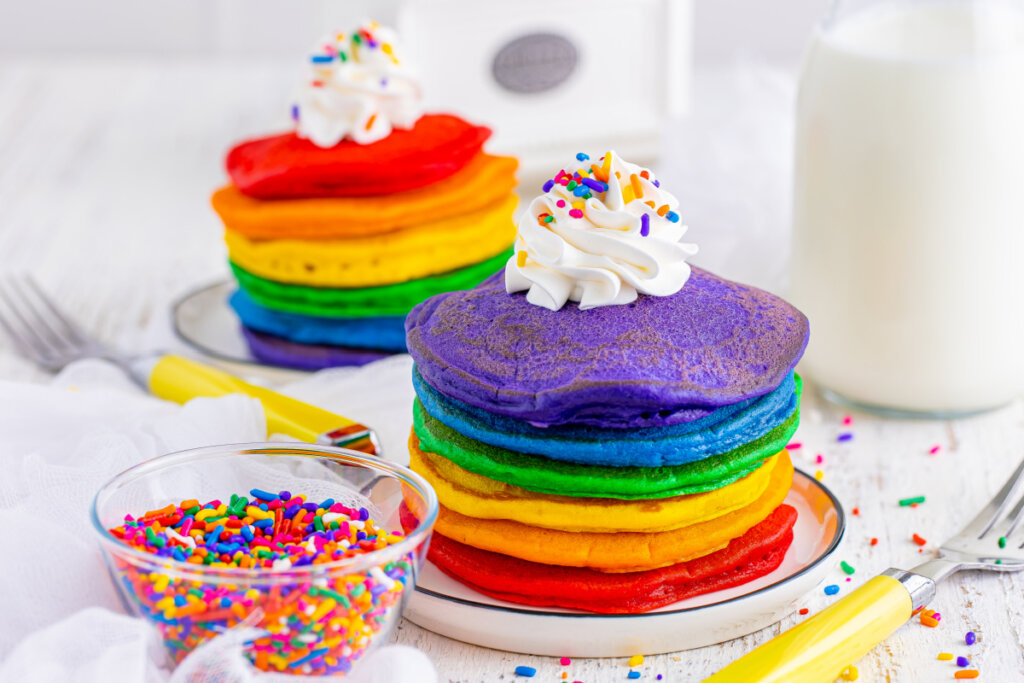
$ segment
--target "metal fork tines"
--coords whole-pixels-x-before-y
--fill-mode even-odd
[[[1024,497],[1024,461],[1022,461],[998,493],[963,530],[940,547],[941,556],[969,565],[982,565],[987,569],[1016,569],[1024,564],[1024,559],[1020,552],[1024,547]]]
[[[76,360],[88,357],[104,357],[113,359],[109,349],[89,336],[57,308],[30,276],[0,278],[0,324],[20,353],[49,370],[56,371]]]

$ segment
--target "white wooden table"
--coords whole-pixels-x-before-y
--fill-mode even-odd
[[[139,63],[67,62],[0,63],[0,271],[30,271],[88,327],[107,340],[138,349],[173,344],[166,320],[170,301],[191,287],[227,276],[219,224],[208,203],[208,194],[224,180],[219,160],[229,142],[267,130],[272,102],[286,102],[293,71],[260,63]],[[833,578],[844,593],[890,565],[908,567],[931,555],[933,547],[985,502],[1024,454],[1024,405],[1020,401],[1000,411],[972,419],[943,422],[886,421],[854,412],[852,426],[841,425],[846,412],[823,401],[812,385],[806,393],[803,423],[796,439],[804,446],[794,453],[799,468],[824,471],[824,480],[856,516],[851,516],[843,558],[857,570],[850,584],[838,569]],[[933,607],[944,615],[939,629],[928,629],[913,621],[859,663],[862,681],[952,681],[954,666],[935,660],[939,651],[970,654],[984,681],[1024,681],[1024,576],[963,574],[941,586]],[[397,640],[423,649],[435,663],[444,681],[515,680],[514,668],[522,663],[538,668],[537,680],[595,681],[626,680],[626,660],[579,660],[564,668],[554,659],[499,652],[450,641],[405,622],[397,632]],[[760,633],[715,647],[647,658],[641,680],[697,681],[800,619],[796,615]],[[44,375],[14,354],[0,338],[0,378],[34,380]],[[803,603],[814,613],[834,599],[815,591]],[[915,508],[897,506],[898,499],[925,494],[928,502]],[[921,553],[910,537],[915,532],[930,541]],[[972,629],[980,642],[967,649],[962,636]],[[835,441],[842,430],[855,434],[848,444]],[[285,125],[286,110],[282,105],[277,123]]]

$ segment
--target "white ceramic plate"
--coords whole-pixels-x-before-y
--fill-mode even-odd
[[[457,640],[496,649],[536,655],[582,657],[615,657],[680,651],[711,645],[752,633],[778,621],[793,610],[798,599],[817,586],[834,567],[845,530],[845,517],[840,503],[825,486],[798,470],[786,502],[798,510],[793,542],[781,566],[768,575],[741,586],[684,600],[651,612],[629,615],[602,615],[555,608],[534,608],[497,600],[480,594],[449,577],[428,561],[404,615],[421,627]]]
[[[238,318],[226,302],[236,286],[232,281],[224,281],[198,289],[185,295],[174,304],[172,311],[174,331],[181,340],[204,355],[214,364],[238,376],[260,379],[270,383],[286,383],[307,375],[304,371],[277,367],[262,364],[253,358],[241,333]]]

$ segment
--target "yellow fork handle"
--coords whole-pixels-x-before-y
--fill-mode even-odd
[[[891,634],[910,618],[912,611],[912,600],[909,592],[897,579],[884,575],[873,578],[851,594],[795,627],[761,646],[707,679],[708,683],[831,683],[850,665]]]
[[[269,434],[281,433],[308,443],[322,442],[321,435],[347,427],[362,426],[349,419],[259,386],[253,385],[222,371],[179,356],[167,355],[158,360],[152,370],[148,381],[151,392],[158,397],[182,404],[195,397],[214,397],[237,393],[251,396],[260,400],[265,412]]]

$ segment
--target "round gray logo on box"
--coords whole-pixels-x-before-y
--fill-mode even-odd
[[[497,52],[492,64],[492,72],[495,79],[501,86],[512,92],[529,94],[543,92],[554,88],[566,81],[576,69],[578,62],[578,52],[574,44],[563,36],[552,33],[533,33],[518,37],[507,43]]]

